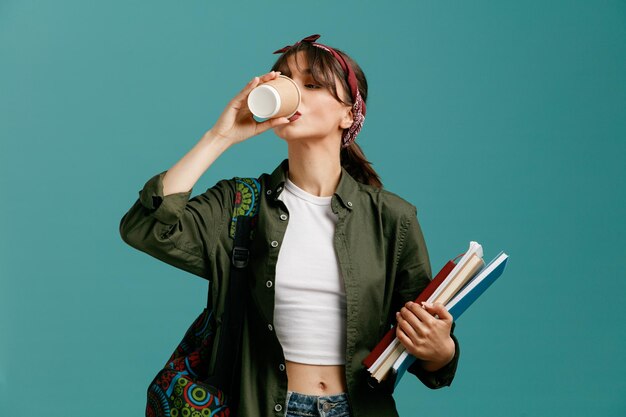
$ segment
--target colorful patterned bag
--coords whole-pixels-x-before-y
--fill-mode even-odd
[[[146,417],[226,417],[236,415],[236,400],[238,393],[239,352],[243,311],[246,304],[246,296],[245,268],[248,262],[250,240],[252,239],[257,219],[261,190],[260,181],[252,178],[236,178],[236,190],[230,235],[234,240],[228,292],[226,296],[225,309],[220,321],[221,332],[217,343],[214,347],[218,326],[211,303],[211,294],[209,294],[207,306],[191,325],[163,368],[155,377],[148,388],[147,394]],[[217,348],[214,372],[210,372],[210,362],[213,348]]]

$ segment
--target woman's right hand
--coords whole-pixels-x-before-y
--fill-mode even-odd
[[[267,82],[279,76],[280,72],[273,71],[258,77],[254,77],[228,104],[216,123],[211,129],[211,133],[226,140],[232,145],[244,141],[249,138],[264,132],[269,129],[280,125],[289,123],[288,118],[282,117],[268,120],[261,122],[256,121],[248,107],[247,100],[249,93],[260,84]]]

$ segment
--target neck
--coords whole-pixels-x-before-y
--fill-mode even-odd
[[[340,153],[332,143],[328,147],[323,143],[312,144],[310,143],[292,143],[289,144],[288,153],[289,164],[288,177],[295,185],[309,193],[318,196],[332,196],[336,189],[339,183],[341,175]]]

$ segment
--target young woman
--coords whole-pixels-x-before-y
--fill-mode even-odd
[[[418,305],[411,303],[432,278],[426,246],[413,205],[385,189],[355,140],[366,114],[367,81],[360,67],[344,52],[316,42],[320,35],[313,35],[275,52],[282,53],[269,73],[253,78],[230,102],[216,123],[178,163],[148,180],[135,203],[121,221],[120,232],[126,243],[178,268],[215,281],[228,272],[232,245],[229,228],[236,188],[234,179],[222,180],[202,194],[190,199],[191,191],[198,179],[225,150],[271,128],[288,146],[288,157],[270,174],[260,175],[259,217],[250,253],[251,300],[244,318],[239,406],[239,416],[397,416],[390,386],[371,387],[367,382],[367,371],[361,363],[396,320],[399,324],[396,335],[409,352],[419,359],[408,369],[431,389],[451,385],[460,353],[451,317],[442,305]],[[301,103],[295,116],[256,122],[246,105],[247,96],[256,86],[275,78],[281,73],[292,78],[302,91]]]

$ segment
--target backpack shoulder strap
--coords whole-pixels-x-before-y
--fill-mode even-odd
[[[243,268],[247,265],[249,257],[249,249],[250,243],[253,238],[258,215],[261,192],[261,185],[258,179],[254,178],[245,178],[235,177],[236,183],[236,190],[234,198],[233,211],[230,228],[230,236],[235,240],[232,253],[231,260],[233,266],[239,269]]]
[[[236,408],[235,402],[238,383],[236,376],[240,370],[240,344],[241,346],[243,312],[247,304],[246,279],[245,268],[248,264],[250,243],[253,237],[259,210],[261,191],[260,181],[254,178],[243,178],[235,177],[236,183],[236,192],[234,198],[234,206],[230,228],[230,235],[234,240],[228,288],[225,301],[227,308],[225,308],[221,318],[220,337],[216,338],[217,344],[216,350],[214,355],[216,359],[212,377],[206,380],[222,388],[228,395],[231,408]]]
[[[249,217],[255,220],[258,214],[261,192],[261,185],[258,179],[254,178],[245,178],[235,177],[236,185],[236,190],[234,198],[233,213],[230,228],[230,234],[231,238],[235,238],[236,226],[239,217]],[[251,228],[250,237],[252,240],[253,236],[254,228]]]

